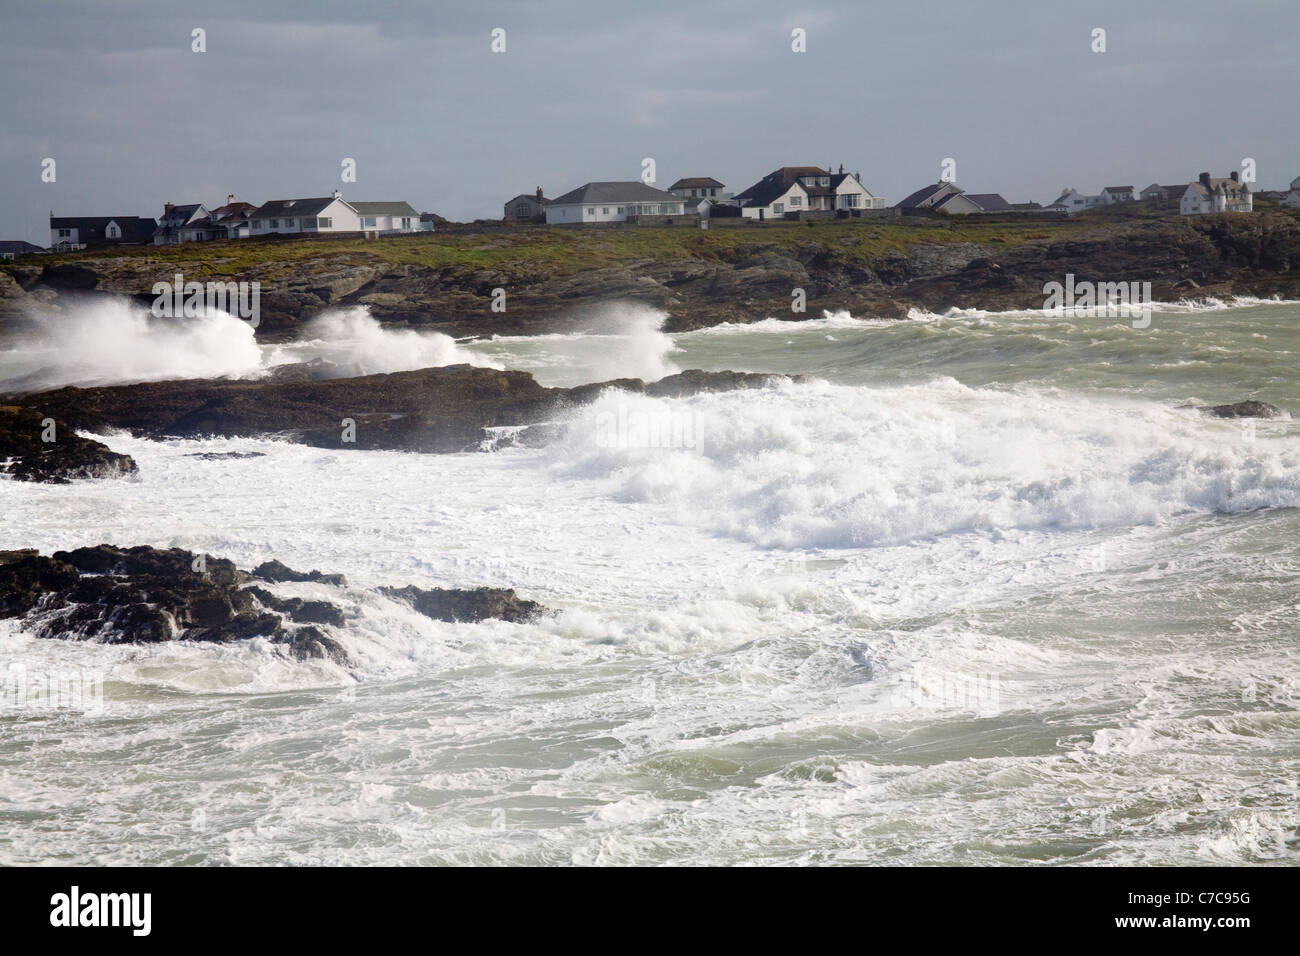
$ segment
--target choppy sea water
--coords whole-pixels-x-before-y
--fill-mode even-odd
[[[447,456],[325,451],[273,442],[105,440],[138,459],[139,479],[46,486],[0,481],[0,548],[151,544],[209,551],[247,567],[273,556],[296,568],[346,573],[350,586],[282,585],[280,591],[338,601],[350,619],[337,635],[355,666],[291,662],[273,645],[118,647],[36,639],[0,621],[0,674],[76,673],[103,680],[103,708],[0,707],[0,863],[959,863],[1295,863],[1300,860],[1300,423],[1214,420],[1183,406],[1256,398],[1299,411],[1300,305],[1158,310],[1148,330],[1117,320],[967,313],[882,323],[834,316],[799,324],[772,320],[666,337],[643,323],[577,335],[470,342],[391,340],[355,317],[329,330],[352,344],[319,342],[213,357],[210,335],[190,352],[233,372],[291,359],[349,354],[368,372],[416,357],[528,369],[549,385],[697,367],[812,373],[814,382],[666,401],[613,393],[573,415],[563,436],[545,448]],[[432,623],[371,589],[403,584],[511,587],[559,612],[532,625]],[[29,376],[36,364],[12,352],[0,369]],[[204,460],[194,452],[263,451],[263,457]]]

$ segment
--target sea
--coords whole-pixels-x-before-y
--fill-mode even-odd
[[[268,559],[346,576],[348,585],[278,584],[278,593],[337,602],[348,623],[332,630],[351,662],[295,661],[273,643],[118,645],[36,638],[10,619],[0,629],[0,864],[100,865],[506,864],[660,865],[1296,865],[1300,859],[1300,424],[1294,418],[1219,419],[1197,407],[1257,398],[1300,415],[1300,303],[1250,300],[1157,305],[1147,328],[1125,319],[954,310],[880,321],[869,316],[773,317],[668,335],[651,307],[612,303],[566,334],[468,339],[381,326],[361,307],[326,312],[291,343],[259,345],[248,324],[220,313],[168,325],[109,299],[37,322],[0,348],[0,390],[225,375],[255,379],[279,364],[320,359],[351,375],[460,363],[525,370],[550,387],[697,368],[779,373],[768,387],[665,399],[614,390],[560,417],[552,441],[532,448],[500,428],[478,452],[444,455],[314,448],[271,439],[145,440],[114,432],[99,438],[139,462],[138,477],[47,485],[0,479],[0,549],[146,544],[207,552],[248,568]],[[436,623],[375,589],[506,586],[552,611],[531,623]],[[82,695],[41,693],[76,679]]]

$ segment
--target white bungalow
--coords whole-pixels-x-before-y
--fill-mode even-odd
[[[681,198],[638,181],[622,182],[589,182],[553,200],[545,208],[547,225],[582,225],[633,220],[647,216],[661,216],[684,215],[685,203]]]
[[[1101,195],[1085,195],[1072,188],[1067,188],[1054,202],[1048,205],[1048,209],[1064,211],[1071,214],[1076,214],[1092,208],[1108,204],[1106,198]]]
[[[384,234],[408,233],[420,231],[420,216],[407,202],[352,202],[350,204],[361,218],[361,227],[363,231]]]
[[[1113,204],[1131,201],[1134,199],[1135,190],[1133,186],[1107,186],[1102,189],[1100,196],[1104,199],[1106,204]]]
[[[265,203],[250,216],[250,236],[255,237],[276,234],[320,234],[346,232],[359,232],[361,228],[361,217],[355,208],[341,198],[341,194],[336,190],[331,197],[317,198],[276,200]]]

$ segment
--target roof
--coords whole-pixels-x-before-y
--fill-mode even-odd
[[[782,167],[765,176],[760,181],[739,194],[734,198],[740,205],[757,206],[765,206],[786,193],[801,177],[822,177],[831,175],[829,171],[816,166],[798,166],[796,167]],[[800,184],[800,188],[808,195],[822,195],[830,193],[825,187]]]
[[[897,208],[911,208],[918,207],[940,190],[946,187],[951,187],[956,192],[962,191],[952,183],[941,182],[921,188],[897,203]]]
[[[202,203],[191,203],[193,204],[173,205],[170,209],[164,208],[164,217],[169,218],[181,216],[189,217],[194,215],[202,206]]]
[[[662,201],[679,202],[680,198],[665,191],[657,189],[639,181],[589,182],[551,201],[552,204],[614,203],[621,202]]]
[[[999,194],[980,194],[964,193],[965,197],[986,211],[1003,211],[1012,209],[1011,205]]]
[[[418,213],[407,203],[403,201],[381,201],[377,202],[348,202],[361,216],[384,216],[417,217]]]
[[[153,218],[133,216],[81,217],[58,217],[50,216],[50,229],[78,229],[80,242],[103,240],[107,225],[114,221],[122,231],[121,242],[147,242],[153,236],[157,223]]]
[[[1104,186],[1102,192],[1134,192],[1134,187],[1132,186]]]
[[[711,177],[693,177],[680,179],[669,187],[669,190],[684,188],[724,188],[724,184]]]
[[[43,247],[24,241],[18,241],[0,240],[0,254],[16,255],[20,254],[46,251]]]
[[[253,204],[240,201],[221,206],[212,211],[212,216],[218,219],[229,218],[232,216],[241,214],[248,215],[255,211],[258,207]]]
[[[537,202],[541,205],[548,205],[553,201],[543,196],[539,198],[535,193],[521,193],[506,201],[504,205],[508,205],[522,199]]]
[[[290,199],[269,201],[256,209],[249,218],[273,218],[283,216],[313,216],[333,203],[338,197],[331,196],[322,198]]]

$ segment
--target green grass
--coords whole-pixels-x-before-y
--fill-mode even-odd
[[[174,270],[196,278],[252,275],[268,279],[314,267],[322,270],[373,263],[410,264],[459,272],[483,270],[509,274],[565,276],[583,271],[638,262],[683,259],[729,261],[762,251],[789,252],[817,243],[828,262],[871,264],[926,244],[973,243],[997,248],[1081,233],[1099,224],[1081,219],[1068,221],[985,222],[955,218],[941,219],[792,222],[741,225],[715,221],[708,231],[686,227],[568,228],[535,227],[474,233],[446,232],[364,240],[313,239],[286,241],[242,240],[163,246],[127,247],[29,257],[15,264],[20,267],[117,258],[135,260],[127,267],[167,274]]]

